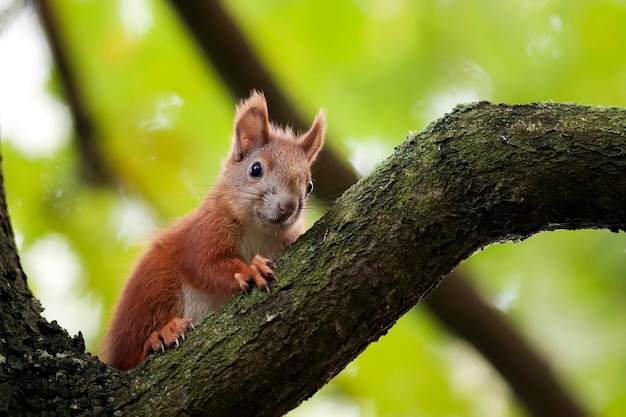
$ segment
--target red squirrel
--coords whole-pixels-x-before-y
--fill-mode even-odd
[[[118,369],[127,370],[137,366],[151,353],[161,351],[175,344],[197,323],[224,304],[236,293],[249,290],[251,284],[268,291],[268,281],[274,279],[272,259],[300,236],[304,230],[303,211],[308,194],[313,190],[310,167],[323,145],[326,126],[324,114],[321,110],[306,133],[297,136],[290,128],[281,127],[269,122],[266,99],[262,93],[253,90],[249,98],[238,104],[234,120],[234,135],[230,152],[216,181],[198,208],[158,234],[133,271],[122,294],[105,340],[106,346],[105,361]]]

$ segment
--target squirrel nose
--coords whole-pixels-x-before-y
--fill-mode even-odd
[[[278,200],[278,209],[281,215],[281,218],[285,218],[290,216],[296,209],[297,205],[297,201],[288,197],[284,197]]]

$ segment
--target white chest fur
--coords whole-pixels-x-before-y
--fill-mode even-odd
[[[183,303],[184,307],[183,316],[191,319],[192,323],[197,324],[210,314],[218,309],[228,301],[230,297],[219,295],[206,293],[195,289],[187,285],[183,285],[182,291]]]
[[[273,260],[281,251],[285,249],[283,242],[278,230],[270,227],[271,228],[257,228],[244,231],[239,247],[239,251],[245,263],[249,264],[254,256],[258,254],[268,259]]]

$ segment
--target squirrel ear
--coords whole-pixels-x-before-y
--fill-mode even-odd
[[[249,98],[240,102],[237,107],[234,123],[235,137],[233,147],[233,155],[235,163],[241,161],[251,150],[259,148],[268,143],[270,136],[270,126],[266,99],[262,93],[253,89]]]
[[[302,135],[299,141],[299,145],[305,152],[310,163],[312,163],[323,146],[326,127],[324,110],[320,109],[309,130],[309,131]]]

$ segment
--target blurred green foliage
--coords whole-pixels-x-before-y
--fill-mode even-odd
[[[50,155],[39,155],[17,146],[17,139],[2,133],[5,182],[12,219],[30,283],[48,311],[46,315],[72,330],[83,329],[89,349],[95,353],[117,296],[149,232],[194,209],[217,174],[228,146],[234,102],[166,2],[151,0],[67,1],[54,2],[75,73],[97,127],[97,137],[106,161],[119,180],[118,188],[94,188],[82,182],[72,136],[58,145]],[[311,117],[319,106],[326,107],[333,147],[363,172],[397,145],[410,130],[419,130],[459,102],[481,100],[516,103],[550,100],[602,105],[626,105],[626,7],[622,1],[494,0],[483,1],[433,0],[272,1],[232,0],[225,3],[285,92]],[[600,416],[619,416],[626,406],[626,340],[623,329],[626,315],[626,236],[605,231],[548,232],[522,242],[492,246],[463,264],[489,299],[499,306],[540,350],[579,398]],[[419,306],[293,415],[353,415],[376,416],[523,416],[510,391],[473,350],[441,329]],[[51,73],[47,91],[63,102],[55,72]],[[42,271],[41,248],[47,248],[52,259]],[[63,259],[76,268],[54,264]]]

